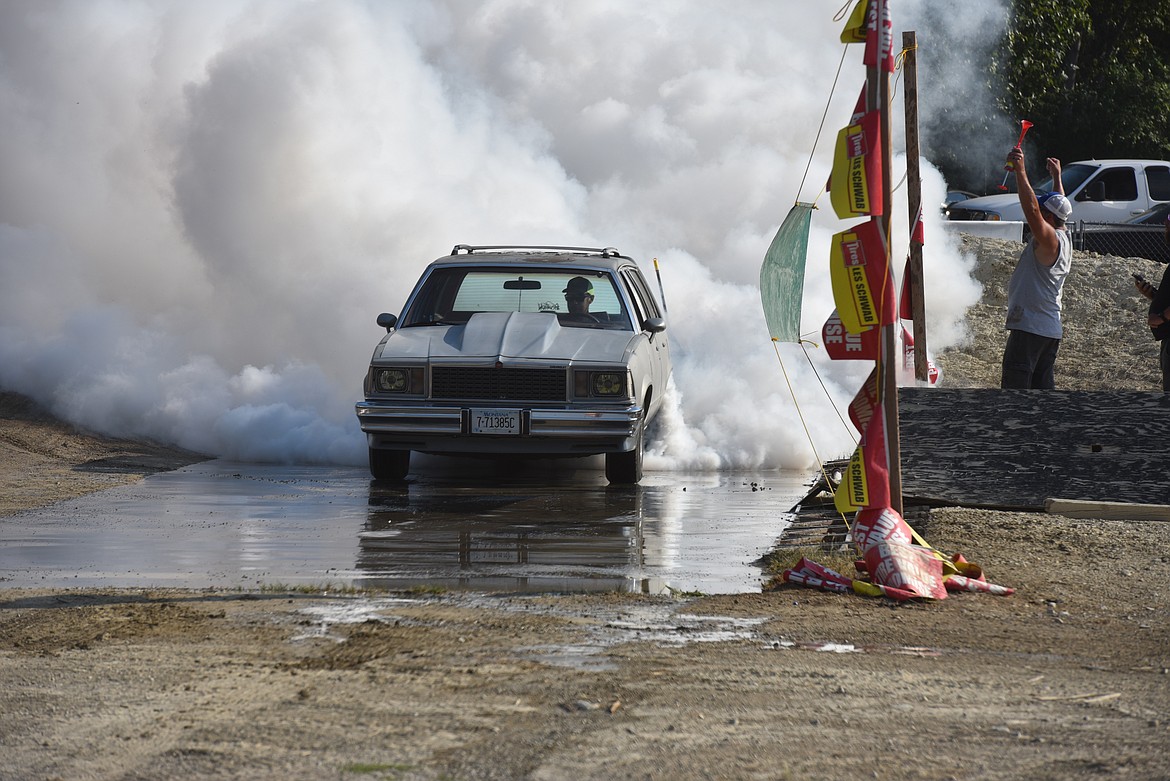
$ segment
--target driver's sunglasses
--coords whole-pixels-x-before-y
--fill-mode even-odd
[[[583,301],[587,298],[591,298],[593,296],[583,295],[566,295],[566,300],[572,302]]]

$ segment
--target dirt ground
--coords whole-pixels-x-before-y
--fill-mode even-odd
[[[668,598],[624,594],[527,596],[441,593],[318,594],[169,591],[34,591],[0,588],[0,779],[11,779],[630,779],[1170,779],[1170,565],[1165,522],[1075,520],[1056,516],[948,508],[934,510],[922,530],[932,545],[981,563],[992,580],[1018,589],[1010,598],[960,593],[938,602],[905,604],[787,587],[739,596]],[[12,395],[0,395],[0,516],[19,523],[19,511],[189,463],[196,455],[74,432]],[[1124,284],[1131,268],[1157,280],[1161,269],[1143,261],[1079,256],[1065,297],[1070,327],[1058,363],[1058,382],[1064,388],[1157,388],[1156,351],[1138,322],[1140,301]],[[1004,242],[977,242],[986,300],[970,314],[972,344],[938,357],[946,383],[959,387],[995,387],[1002,340],[1002,284],[1018,249]]]

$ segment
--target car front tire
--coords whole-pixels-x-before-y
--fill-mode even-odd
[[[635,447],[630,451],[623,452],[607,453],[605,457],[605,471],[607,479],[611,484],[637,484],[643,476],[643,461],[645,430],[645,425],[643,421],[639,426],[635,441]]]
[[[374,479],[388,481],[400,481],[404,479],[409,469],[410,450],[390,450],[369,448],[369,464],[370,472]]]

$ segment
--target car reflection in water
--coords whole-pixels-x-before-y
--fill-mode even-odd
[[[370,481],[367,524],[359,535],[358,567],[365,585],[393,589],[416,587],[532,592],[562,591],[569,592],[622,591],[662,594],[669,589],[661,574],[674,520],[663,517],[664,503],[655,501],[656,494],[638,485],[608,486],[600,479],[594,484],[574,480],[555,484],[504,478],[449,483],[438,476],[402,486]],[[657,505],[647,522],[645,507],[647,501]]]

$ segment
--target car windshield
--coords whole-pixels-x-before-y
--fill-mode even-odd
[[[454,267],[437,269],[431,273],[404,319],[403,327],[435,325],[454,325],[466,323],[474,314],[511,312],[526,313],[544,313],[556,315],[562,326],[617,329],[632,329],[629,317],[609,275],[580,269],[498,268],[473,268]],[[587,301],[586,292],[591,292],[593,298]]]
[[[1062,169],[1061,178],[1064,193],[1068,194],[1074,191],[1094,173],[1098,170],[1098,166],[1093,166],[1081,164],[1072,164]],[[1054,190],[1052,177],[1047,177],[1034,188],[1038,192],[1045,192]]]

